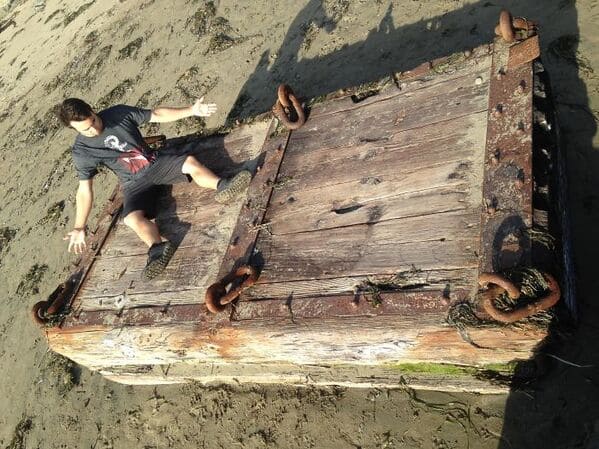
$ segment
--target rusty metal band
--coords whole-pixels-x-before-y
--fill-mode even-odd
[[[433,315],[443,321],[451,304],[443,290],[430,291],[395,291],[379,292],[377,299],[368,294],[357,295],[349,294],[329,295],[325,296],[276,299],[262,299],[258,301],[242,301],[238,303],[233,313],[233,321],[278,319],[285,318],[293,319],[310,318],[334,318],[358,316],[398,315],[417,318],[423,315]],[[455,290],[451,295],[454,301],[469,298],[470,290]]]
[[[72,309],[77,309],[77,294],[82,287],[90,270],[111,230],[116,223],[123,203],[123,197],[119,186],[117,186],[109,198],[108,202],[100,214],[96,228],[90,232],[91,236],[88,242],[88,249],[77,262],[75,268],[67,281],[73,283],[72,289],[69,295],[62,298],[63,306]],[[59,327],[68,326],[72,320],[76,320],[71,313],[58,324]]]
[[[523,232],[532,225],[533,212],[532,201],[532,117],[533,113],[532,96],[533,71],[531,62],[509,69],[510,47],[497,38],[494,47],[489,88],[488,121],[484,159],[483,189],[479,259],[479,272],[496,272],[517,266],[530,264],[530,243]]]
[[[290,131],[285,131],[277,136],[271,137],[277,130],[276,120],[273,120],[268,131],[266,140],[263,146],[263,152],[265,156],[264,163],[254,177],[248,189],[247,198],[242,207],[235,227],[220,266],[217,279],[222,279],[243,265],[248,264],[254,249],[258,236],[263,225],[263,221],[279,171],[290,136]]]
[[[151,306],[118,310],[100,310],[90,311],[86,310],[72,312],[73,318],[65,321],[60,328],[53,328],[52,332],[59,333],[68,332],[72,333],[85,332],[92,329],[112,329],[124,326],[144,326],[165,325],[177,323],[197,323],[210,328],[219,328],[228,326],[230,322],[227,314],[216,315],[206,314],[204,304],[191,304],[160,306]]]
[[[114,329],[124,326],[154,326],[185,323],[195,323],[213,329],[228,327],[239,321],[257,319],[267,319],[279,320],[283,318],[333,318],[341,316],[363,316],[396,315],[416,318],[424,314],[437,316],[443,320],[450,305],[443,290],[437,291],[403,291],[381,292],[377,302],[368,294],[362,294],[357,297],[352,294],[290,299],[266,299],[258,301],[239,301],[233,311],[232,321],[228,313],[214,314],[206,313],[206,306],[202,303],[143,307],[118,310],[81,310],[71,312],[72,318],[64,321],[61,327],[47,330],[56,333],[68,332],[73,333],[84,332],[94,329]],[[456,290],[451,293],[453,300],[467,299],[471,290]]]

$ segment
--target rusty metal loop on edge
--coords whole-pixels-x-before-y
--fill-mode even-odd
[[[32,318],[36,324],[43,325],[47,323],[51,316],[55,315],[63,308],[74,282],[71,279],[65,282],[60,284],[49,296],[46,301],[41,301],[35,304],[34,305],[31,310],[31,314]]]
[[[515,35],[514,29],[512,21],[512,16],[510,12],[506,10],[502,10],[500,14],[499,21],[499,27],[502,38],[507,42],[510,43],[514,41]]]
[[[227,305],[238,297],[242,291],[254,284],[258,278],[258,271],[253,266],[245,265],[240,267],[236,270],[210,286],[207,290],[205,296],[205,304],[209,311],[213,313],[217,313],[225,309]],[[240,285],[232,289],[227,293],[225,288],[235,280],[245,278]]]
[[[40,301],[33,305],[31,312],[31,317],[36,324],[43,326],[48,320],[46,313],[48,309],[49,305],[48,301]]]
[[[481,273],[478,278],[478,282],[481,287],[485,287],[488,284],[493,284],[503,288],[508,294],[511,299],[518,299],[520,295],[519,289],[510,281],[505,277],[499,274],[495,273]]]
[[[273,113],[283,124],[287,128],[291,130],[295,130],[303,126],[306,120],[304,111],[300,102],[294,94],[290,87],[282,83],[278,88],[277,93],[278,98],[272,109]],[[292,106],[297,116],[297,120],[293,122],[289,117],[289,113]]]
[[[507,279],[499,275],[490,273],[484,273],[479,276],[479,284],[482,286],[491,283],[499,286],[490,289],[481,295],[481,305],[484,311],[492,318],[497,321],[504,323],[512,323],[528,317],[540,311],[548,309],[557,303],[561,295],[561,291],[559,285],[554,277],[546,273],[541,273],[548,283],[548,291],[547,295],[528,305],[508,312],[501,311],[495,306],[494,300],[506,290],[512,299],[518,299],[511,296],[509,290],[495,280],[503,281]],[[507,281],[509,286],[513,286],[512,282]]]

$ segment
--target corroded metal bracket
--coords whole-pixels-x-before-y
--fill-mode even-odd
[[[223,279],[238,268],[248,263],[251,257],[259,234],[265,225],[263,221],[289,139],[290,131],[285,131],[279,135],[275,135],[277,131],[277,123],[274,119],[271,123],[263,149],[265,156],[264,162],[252,180],[248,189],[247,198],[243,205],[229,243],[218,272],[217,279]]]
[[[530,265],[530,243],[524,231],[532,226],[533,211],[532,204],[532,88],[533,76],[532,63],[510,68],[510,47],[496,39],[492,62],[488,110],[488,122],[484,160],[483,189],[483,204],[479,258],[479,272],[496,272],[517,266]]]
[[[100,215],[95,229],[89,232],[88,249],[75,263],[73,270],[67,281],[56,289],[50,296],[47,301],[37,302],[32,309],[32,316],[35,322],[42,325],[48,322],[54,314],[58,313],[65,308],[76,308],[74,299],[84,283],[89,272],[107,237],[117,221],[123,202],[122,190],[117,186],[109,198],[107,203]],[[72,315],[65,317],[65,321],[72,320]],[[64,321],[59,325],[62,327]]]
[[[538,34],[532,37],[510,47],[508,61],[508,70],[511,70],[524,64],[526,64],[540,57],[540,52],[539,39]]]

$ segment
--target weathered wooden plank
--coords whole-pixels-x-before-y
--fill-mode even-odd
[[[362,141],[346,147],[331,148],[323,145],[320,149],[304,152],[301,143],[290,142],[289,156],[285,158],[277,186],[272,203],[277,204],[279,195],[287,193],[355,180],[373,181],[379,184],[384,181],[385,177],[398,178],[407,173],[417,172],[423,168],[463,160],[466,164],[472,158],[482,165],[482,156],[486,127],[486,111],[460,117],[437,124],[398,132],[380,141]],[[471,170],[463,170],[467,173]]]
[[[488,99],[488,82],[489,74],[487,70],[481,70],[468,77],[461,78],[447,86],[438,85],[356,108],[352,111],[328,115],[318,119],[308,120],[302,128],[292,133],[286,158],[281,169],[283,173],[287,163],[292,163],[294,157],[302,157],[309,152],[326,148],[332,149],[357,145],[366,141],[383,141],[398,132],[414,128],[418,128],[486,110]],[[477,84],[476,79],[482,77],[488,81]]]
[[[94,265],[87,280],[79,292],[80,308],[84,310],[93,310],[105,307],[114,308],[110,304],[123,295],[128,296],[132,302],[135,295],[146,294],[152,294],[153,298],[144,300],[143,304],[164,304],[174,301],[169,293],[174,293],[198,289],[208,285],[218,269],[218,263],[223,254],[215,251],[215,247],[208,248],[195,246],[179,248],[163,274],[149,281],[141,280],[141,274],[146,262],[147,255],[115,257],[117,258],[99,258]],[[195,299],[191,302],[200,302],[200,298],[195,297],[193,292]]]
[[[352,292],[359,286],[369,281],[382,283],[392,281],[406,289],[417,288],[422,291],[433,290],[444,290],[447,286],[447,293],[452,295],[455,290],[468,289],[475,285],[477,270],[472,268],[458,268],[445,270],[413,270],[399,271],[391,275],[380,276],[376,273],[360,276],[344,276],[335,278],[313,279],[269,283],[264,279],[259,279],[257,284],[244,292],[243,298],[250,300],[277,298],[299,298],[310,297],[320,294],[338,294]]]
[[[205,248],[211,251],[223,251],[232,229],[233,214],[237,213],[240,203],[232,206],[225,206],[218,204],[209,204],[205,208],[201,207],[194,209],[185,209],[176,215],[161,216],[156,219],[161,235],[177,244],[179,248],[196,246]],[[121,222],[113,230],[102,250],[102,259],[126,256],[146,255],[148,248],[127,225]]]
[[[413,217],[383,222],[280,236],[263,234],[255,247],[266,262],[261,275],[262,282],[276,282],[314,278],[318,279],[343,276],[365,275],[374,273],[391,274],[413,268],[426,270],[470,267],[477,263],[478,231],[480,212],[476,210],[467,212],[461,211]]]
[[[494,383],[478,378],[464,370],[464,374],[435,374],[414,372],[415,366],[396,364],[373,366],[342,364],[324,364],[304,366],[290,363],[262,363],[258,364],[240,363],[219,364],[191,361],[185,361],[166,365],[147,365],[143,366],[131,365],[107,367],[100,369],[100,373],[109,380],[130,385],[149,385],[185,383],[192,381],[211,386],[226,384],[237,385],[246,383],[273,384],[281,384],[302,387],[327,386],[334,385],[352,388],[395,388],[407,386],[414,389],[423,390],[493,394],[505,394],[511,389],[508,384]]]
[[[47,330],[48,341],[51,349],[93,369],[111,366],[137,364],[164,364],[185,360],[193,360],[217,364],[225,362],[252,363],[292,362],[299,365],[341,363],[376,365],[393,363],[424,362],[451,363],[478,366],[489,363],[505,363],[520,358],[528,358],[545,332],[532,327],[475,328],[470,330],[470,336],[480,347],[475,347],[463,340],[455,329],[442,324],[445,314],[437,311],[423,312],[414,318],[399,315],[326,319],[275,319],[234,322],[232,326],[213,329],[194,323],[151,327],[139,326],[127,326],[116,329],[90,328],[86,332]]]
[[[390,98],[401,94],[429,88],[441,84],[446,89],[458,79],[471,77],[475,73],[480,72],[489,74],[491,59],[487,46],[484,48],[475,49],[473,53],[473,58],[467,61],[463,60],[462,66],[457,70],[445,73],[441,73],[439,68],[428,73],[419,79],[400,80],[400,84],[399,89],[389,86],[382,90],[378,95],[374,95],[357,102],[352,97],[354,89],[348,89],[350,95],[331,99],[325,102],[314,104],[310,113],[311,118],[321,117],[326,115],[349,111],[356,108]],[[379,86],[372,86],[375,89]],[[366,87],[361,90],[368,90]],[[461,64],[456,64],[456,68]]]
[[[385,192],[381,193],[377,192],[377,186],[366,186],[358,191],[356,195],[349,198],[342,193],[353,187],[345,184],[336,186],[323,192],[317,191],[310,191],[316,195],[321,195],[325,199],[318,204],[310,204],[310,195],[302,195],[308,204],[302,203],[300,198],[297,211],[291,207],[280,214],[276,214],[267,222],[270,232],[276,235],[282,235],[301,232],[349,226],[358,224],[373,223],[395,219],[400,219],[417,216],[461,210],[472,206],[468,186],[457,182],[455,187],[441,187],[403,193],[399,195],[392,195],[394,182],[387,182]]]
[[[179,141],[179,139],[173,139],[169,141],[169,145],[166,151],[173,151],[179,154],[193,154],[202,163],[219,175],[230,176],[238,171],[258,154],[266,136],[266,132],[272,119],[268,118],[265,120],[257,121],[247,125],[243,125],[233,130],[228,134],[216,135],[189,140]]]

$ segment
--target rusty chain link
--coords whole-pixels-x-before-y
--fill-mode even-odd
[[[213,313],[217,313],[225,309],[227,305],[238,297],[242,291],[253,285],[257,281],[259,273],[256,268],[248,265],[243,265],[217,282],[209,286],[205,294],[205,304],[209,311]],[[233,287],[227,294],[226,287],[236,281],[245,278],[237,287]]]
[[[282,122],[285,127],[291,130],[295,130],[303,126],[306,120],[305,113],[300,102],[294,94],[291,88],[287,85],[281,84],[278,88],[277,94],[278,98],[272,109],[273,114]],[[298,118],[294,121],[291,120],[291,110],[292,106]]]
[[[497,321],[504,323],[512,323],[528,317],[540,311],[548,309],[557,303],[560,298],[561,293],[559,285],[555,279],[550,275],[546,273],[541,273],[548,283],[548,288],[549,292],[543,297],[523,307],[517,308],[508,312],[500,310],[496,307],[494,302],[502,293],[507,293],[510,298],[514,300],[520,298],[520,291],[514,284],[502,275],[495,273],[481,273],[478,282],[481,287],[485,287],[490,284],[493,286],[480,295],[480,306],[490,317]]]
[[[502,37],[506,42],[510,43],[516,40],[530,37],[536,33],[537,27],[536,23],[525,18],[521,17],[517,17],[513,18],[510,12],[506,10],[502,10],[499,19],[499,23],[495,28],[495,34]],[[519,34],[524,36],[520,37],[519,38]]]

